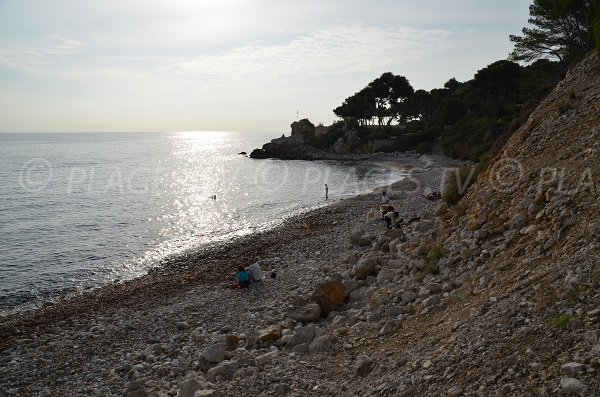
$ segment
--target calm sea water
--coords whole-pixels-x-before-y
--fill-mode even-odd
[[[0,134],[0,296],[0,315],[32,307],[68,294],[143,275],[163,258],[203,244],[274,227],[287,217],[324,205],[324,183],[328,183],[330,202],[402,179],[400,172],[372,165],[298,161],[254,160],[238,154],[261,146],[273,134],[255,134],[199,132],[195,133],[77,134]]]

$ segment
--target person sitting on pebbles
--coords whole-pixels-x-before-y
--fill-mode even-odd
[[[249,273],[251,282],[256,283],[254,282],[259,282],[263,279],[263,274],[259,261],[256,261],[249,266],[248,266],[247,270]]]
[[[233,284],[229,287],[232,289],[242,288],[246,288],[249,287],[250,283],[250,273],[242,266],[238,266],[234,284]]]
[[[386,204],[380,206],[381,219],[383,220],[385,219],[385,215],[389,212],[393,212],[394,211],[394,207],[392,205]]]
[[[400,212],[391,210],[392,211],[387,212],[384,217],[386,224],[386,228],[389,230],[393,222],[395,224],[399,219],[399,213]]]

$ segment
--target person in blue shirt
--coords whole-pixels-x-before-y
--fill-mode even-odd
[[[233,289],[240,288],[247,288],[250,284],[250,273],[242,266],[238,266],[237,270],[238,272],[236,275],[234,284],[229,287]]]

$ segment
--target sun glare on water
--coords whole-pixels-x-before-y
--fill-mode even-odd
[[[227,137],[232,134],[232,132],[220,131],[182,131],[175,133],[180,137],[184,139],[199,140],[216,140],[223,139]]]

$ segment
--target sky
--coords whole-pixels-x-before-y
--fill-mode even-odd
[[[470,80],[478,70],[495,61],[506,58],[512,49],[508,34],[518,34],[527,23],[529,0],[370,0],[113,0],[91,1],[69,0],[0,0],[0,132],[224,131],[288,133],[292,122],[301,117],[327,125],[336,120],[333,109],[385,71],[405,76],[416,90],[437,88],[453,77],[460,81]]]

